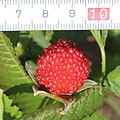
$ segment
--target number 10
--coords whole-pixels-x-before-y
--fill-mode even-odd
[[[110,9],[108,8],[88,8],[88,20],[109,20]]]

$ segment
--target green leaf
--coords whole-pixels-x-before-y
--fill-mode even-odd
[[[82,119],[83,120],[108,120],[110,119],[106,116],[104,116],[99,112],[95,112],[90,116],[88,115],[87,117]]]
[[[17,105],[25,115],[27,113],[31,113],[33,112],[43,105],[44,100],[45,100],[47,99],[43,96],[37,96],[35,97],[32,90],[32,84],[21,84],[23,85],[16,86],[12,88],[7,91],[6,92],[7,95],[10,95],[10,98],[14,99],[13,100],[13,104]]]
[[[45,38],[48,42],[49,41],[52,39],[52,35],[55,33],[52,31],[45,31]]]
[[[36,96],[36,97],[32,94],[34,93],[23,92],[25,93],[15,95],[14,98],[14,104],[17,104],[24,113],[24,114],[29,113],[29,114],[33,112],[39,108],[41,105],[42,107],[43,101],[44,103],[45,97],[43,96]]]
[[[24,54],[24,50],[22,45],[21,42],[18,42],[16,47],[14,48],[16,53],[18,57],[20,57]]]
[[[100,46],[105,46],[107,36],[108,32],[107,30],[91,30],[91,32],[95,38],[97,42],[99,45]]]
[[[114,94],[111,92],[109,92],[109,94],[106,100],[106,102],[110,108],[112,112],[113,111],[115,112],[111,114],[114,114],[115,118],[113,119],[118,120],[120,119],[120,98],[120,97],[118,97]],[[119,119],[117,119],[118,117]]]
[[[0,120],[3,120],[3,91],[4,90],[0,89]]]
[[[92,35],[93,35],[98,43],[99,45],[101,40],[100,30],[91,30]]]
[[[107,78],[109,82],[111,91],[118,96],[120,96],[120,66],[117,66],[114,70],[107,75]]]
[[[60,112],[63,108],[63,104],[62,104],[58,102],[53,102],[53,103],[46,106],[45,107],[38,110],[31,114],[26,115],[21,118],[20,120],[76,120],[81,119],[87,116],[87,115],[91,115],[96,109],[102,105],[105,100],[105,98],[107,94],[107,90],[105,88],[97,87],[95,88],[91,88],[84,91],[76,94],[76,95],[72,96],[76,98],[76,100],[72,105],[71,107],[65,115],[61,115]]]
[[[11,116],[9,113],[4,112],[4,114],[3,119],[6,120],[16,120],[16,118]]]
[[[49,46],[50,45],[50,41],[49,43],[48,39],[45,38],[45,34],[44,31],[30,31],[30,34],[33,39],[33,41],[37,43],[37,45],[38,45],[43,48],[45,48]],[[50,38],[50,37],[49,36],[49,38]]]
[[[27,75],[23,68],[20,64],[20,62],[15,54],[9,39],[1,32],[0,33],[0,67],[1,65],[0,74],[0,84],[1,88],[5,89],[3,90],[8,90],[10,88],[15,86],[16,85],[24,84],[27,83],[31,83],[31,81],[29,77]]]
[[[103,45],[105,45],[108,33],[108,30],[101,30],[101,41],[103,41]]]
[[[9,97],[5,95],[5,94],[3,95],[3,100],[4,100],[4,111],[5,113],[10,114],[11,117],[15,117],[15,118],[18,118],[22,116],[22,112],[21,111],[20,112],[18,107],[14,105],[14,106],[12,106],[12,102],[14,101],[12,99],[9,99]],[[4,115],[5,115],[5,114]],[[4,117],[5,117],[5,116]]]

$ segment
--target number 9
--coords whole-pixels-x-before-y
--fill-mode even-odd
[[[69,12],[69,16],[71,17],[74,17],[75,15],[75,10],[71,9]]]

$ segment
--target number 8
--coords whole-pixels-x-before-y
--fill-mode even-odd
[[[43,17],[46,18],[48,17],[48,10],[43,10]]]

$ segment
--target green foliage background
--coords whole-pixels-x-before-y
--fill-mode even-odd
[[[111,105],[111,100],[106,98],[112,97],[108,93],[109,89],[118,96],[120,96],[120,67],[117,65],[120,65],[120,50],[119,46],[120,42],[119,37],[120,39],[120,31],[109,31],[108,34],[105,47],[107,59],[107,67],[106,71],[108,75],[106,75],[108,81],[109,81],[110,86],[108,91],[108,87],[101,87],[103,86],[88,89],[74,95],[73,95],[77,100],[71,107],[65,116],[60,115],[59,113],[63,108],[63,104],[52,99],[41,95],[34,97],[33,94],[32,87],[34,83],[32,82],[25,69],[25,62],[27,61],[36,69],[36,60],[38,57],[38,55],[42,55],[43,49],[52,43],[59,39],[63,38],[67,39],[72,42],[75,42],[77,45],[84,53],[89,59],[91,64],[91,73],[89,78],[94,80],[98,82],[101,74],[101,57],[100,50],[95,40],[90,31],[23,31],[19,31],[17,32],[8,32],[0,33],[0,92],[0,107],[4,109],[0,109],[0,113],[1,119],[8,120],[20,119],[21,120],[80,120],[107,120],[110,118],[107,116],[102,114],[102,108],[100,111],[100,107],[107,101],[107,104]],[[115,112],[115,119],[119,120],[120,116],[117,107],[111,107]],[[120,98],[112,96],[113,101]]]

